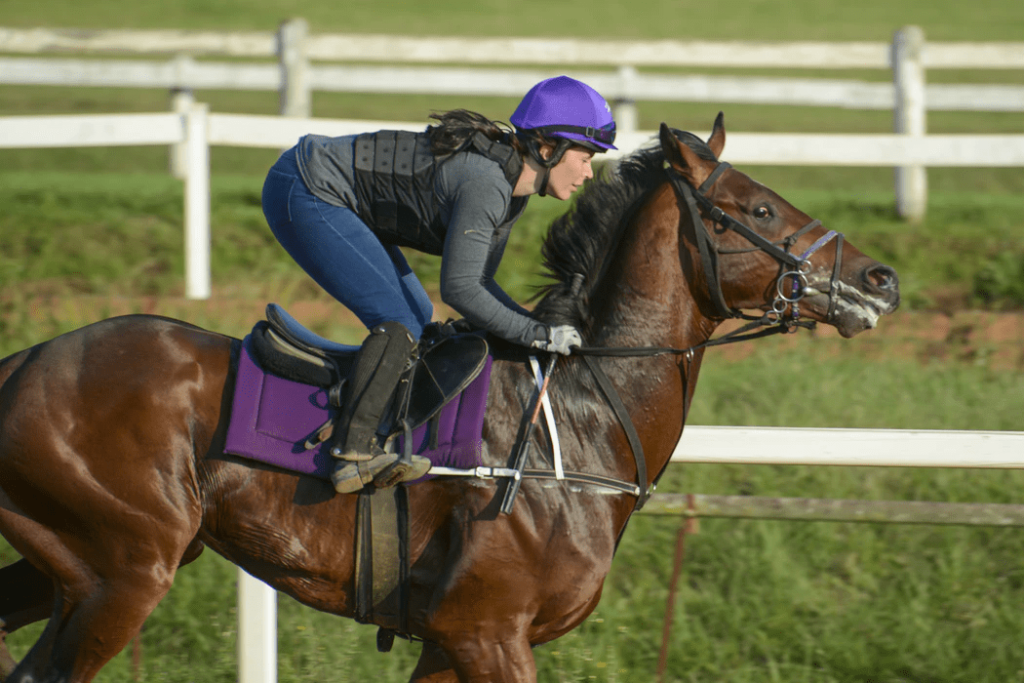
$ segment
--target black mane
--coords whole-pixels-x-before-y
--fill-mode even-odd
[[[665,180],[665,160],[661,147],[657,145],[641,149],[622,159],[614,171],[606,170],[582,189],[572,208],[553,222],[541,251],[544,260],[545,274],[552,282],[540,288],[535,314],[538,319],[549,324],[571,324],[581,330],[587,329],[589,320],[589,293],[607,268],[609,258],[614,255],[625,226],[650,193]],[[673,130],[674,135],[692,149],[702,158],[716,160],[715,156],[701,139],[691,133]],[[569,295],[573,277],[577,272],[584,275],[580,297]]]

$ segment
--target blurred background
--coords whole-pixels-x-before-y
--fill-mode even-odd
[[[928,167],[926,207],[915,221],[897,211],[893,166],[742,164],[735,164],[900,273],[904,298],[900,312],[854,340],[841,340],[826,330],[709,351],[690,419],[690,424],[1024,431],[1024,170],[1018,167]],[[1020,650],[1022,581],[1020,532],[1012,529],[708,520],[689,542],[665,681],[1024,681]],[[311,282],[275,243],[259,208],[263,177],[280,150],[215,145],[210,151],[211,296],[199,301],[185,297],[183,182],[170,171],[168,145],[0,149],[0,357],[108,316],[139,311],[167,315],[235,336],[245,335],[270,300],[283,304],[314,331],[340,341],[357,342],[364,334],[352,316]],[[1024,83],[1024,2],[757,0],[712,3],[687,0],[462,2],[458,0],[302,3],[273,0],[131,3],[102,0],[5,0],[0,13],[0,118],[48,115],[170,112],[174,104],[169,88],[19,84],[15,59],[132,60],[166,64],[175,54],[19,48],[5,30],[39,29],[196,31],[273,40],[283,21],[301,17],[311,38],[322,34],[685,42],[891,44],[897,29],[916,25],[927,43],[1016,44],[1017,68],[927,68],[927,85],[996,86],[1019,104]],[[677,520],[637,518],[626,533],[600,607],[582,628],[536,651],[541,681],[654,680]],[[673,465],[659,490],[715,494],[1017,503],[1022,478],[1015,472]],[[233,567],[209,553],[182,574],[143,632],[140,667],[122,654],[98,680],[208,681],[236,679]],[[842,102],[807,105],[722,101],[712,88],[703,98],[637,98],[631,111],[637,131],[654,131],[662,121],[682,130],[707,131],[720,110],[730,134],[789,133],[893,133],[893,109]],[[401,641],[389,656],[375,653],[372,629],[310,610],[282,597],[279,637],[281,681],[346,681],[371,675],[405,681],[419,649]],[[312,91],[308,111],[314,118],[425,123],[430,112],[465,107],[506,122],[520,96],[373,93],[367,88],[348,92]],[[793,66],[639,65],[644,77],[780,79],[815,79],[891,87],[893,70],[822,63]],[[569,206],[535,197],[515,231],[498,279],[517,300],[526,301],[543,281],[538,250],[549,223]],[[926,133],[1024,135],[1023,112],[928,109]],[[215,113],[278,116],[282,105],[277,90],[194,88],[192,97]],[[496,82],[511,68],[542,74],[618,73],[613,55],[604,65],[490,63]],[[276,56],[213,56],[192,52],[194,62],[277,65]],[[436,294],[437,259],[409,254],[429,291]],[[30,646],[39,630],[29,628],[9,638],[16,655]],[[370,55],[344,63],[353,66],[388,66]],[[2,545],[3,564],[17,557]],[[439,59],[438,68],[466,66]],[[435,295],[440,318],[450,314]]]

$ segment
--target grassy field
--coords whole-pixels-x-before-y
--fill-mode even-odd
[[[305,16],[316,30],[361,33],[403,33],[427,35],[523,35],[558,37],[566,35],[636,38],[668,38],[683,37],[754,40],[886,40],[900,24],[918,24],[935,40],[1019,40],[1024,9],[1014,3],[991,0],[969,7],[952,0],[940,0],[893,3],[882,0],[867,0],[854,6],[841,0],[819,0],[786,4],[754,3],[722,6],[690,0],[648,0],[639,12],[637,6],[605,1],[564,0],[557,3],[525,0],[512,4],[495,1],[439,0],[428,7],[415,0],[311,4],[298,8],[287,0],[208,0],[204,2],[171,1],[158,6],[143,2],[129,7],[115,0],[43,0],[12,3],[4,9],[3,26],[61,26],[91,28],[127,27],[264,30],[293,15]]]
[[[700,534],[689,538],[666,680],[694,682],[924,683],[1024,681],[1021,651],[1024,537],[1014,529],[703,520]],[[905,304],[880,330],[846,342],[827,335],[765,340],[738,351],[710,351],[695,400],[690,424],[1024,430],[1024,375],[1019,334],[1001,342],[959,322],[939,338],[910,333],[927,315],[1024,310],[1024,174],[1018,169],[931,169],[928,219],[909,227],[893,216],[891,169],[756,168],[745,170],[901,273]],[[102,317],[130,310],[170,314],[228,334],[243,335],[269,300],[311,311],[302,321],[329,337],[354,342],[362,333],[302,274],[271,238],[259,206],[260,186],[274,152],[219,148],[213,149],[213,302],[195,305],[182,301],[182,185],[167,176],[167,150],[152,148],[0,151],[0,357]],[[1024,4],[1005,2],[799,0],[791,3],[701,3],[690,0],[653,0],[642,5],[602,1],[324,3],[296,8],[284,0],[133,3],[99,0],[44,0],[4,4],[0,25],[270,30],[296,12],[309,19],[314,31],[465,35],[504,35],[765,40],[887,40],[901,24],[920,24],[929,40],[1022,40]],[[598,609],[579,630],[536,651],[541,681],[648,681],[654,678],[677,519],[641,517],[630,523]],[[717,494],[1018,503],[1024,476],[1015,472],[673,465],[659,491]],[[237,680],[234,567],[209,552],[182,573],[143,631],[141,680],[182,683]],[[389,656],[374,652],[374,630],[280,599],[280,681],[406,680],[418,649],[400,641]],[[888,113],[816,108],[724,106],[708,104],[640,103],[640,126],[653,129],[662,119],[683,129],[706,130],[720,108],[730,131],[886,132],[892,127]],[[166,91],[0,86],[0,115],[167,110]],[[418,119],[430,111],[463,105],[506,120],[514,101],[316,94],[313,111],[320,117]],[[538,284],[537,245],[551,219],[566,208],[553,200],[534,200],[516,232],[498,278],[517,299],[526,300]],[[931,132],[1024,132],[1020,115],[951,112],[929,114]],[[275,93],[202,92],[214,111],[276,113]],[[929,81],[1024,83],[1022,73],[929,72]],[[124,652],[97,679],[111,683],[133,681],[130,655]],[[40,632],[37,625],[10,636],[13,651],[22,655]],[[413,257],[429,289],[436,288],[437,260]],[[811,71],[802,75],[885,80],[888,74]],[[0,544],[0,564],[18,557]]]
[[[865,681],[1020,681],[1021,664],[1017,642],[1024,618],[1016,607],[1024,596],[1024,576],[1019,565],[1024,542],[1018,530],[944,527],[703,520],[700,535],[690,537],[677,607],[667,681],[809,681],[861,683]],[[1024,395],[1024,374],[991,369],[972,360],[922,363],[903,357],[866,362],[863,344],[807,337],[782,344],[766,340],[741,361],[713,351],[706,362],[691,422],[699,424],[761,424],[817,426],[978,429],[1023,429],[1019,398]],[[636,518],[624,538],[599,608],[579,630],[536,651],[542,681],[651,681],[655,669],[677,520],[669,518]],[[1015,472],[725,466],[672,466],[659,491],[723,494],[1017,503],[1024,477]],[[209,552],[198,563],[182,570],[172,591],[151,617],[142,636],[142,680],[178,682],[236,680],[234,567]],[[282,596],[279,619],[280,681],[405,680],[415,660],[417,648],[401,641],[389,656],[374,653],[372,628],[312,611]],[[100,680],[127,683],[133,676],[129,653],[112,662]],[[23,653],[39,632],[34,626],[10,637],[15,653]],[[16,556],[0,551],[5,562]]]

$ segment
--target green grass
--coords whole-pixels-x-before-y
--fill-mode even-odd
[[[689,537],[670,650],[668,681],[800,681],[861,683],[865,681],[960,681],[974,683],[1019,680],[1021,667],[1017,644],[1024,617],[1017,607],[1024,596],[1024,578],[1019,561],[1024,545],[1020,530],[1001,529],[719,520],[702,520],[700,534]],[[874,360],[857,341],[805,338],[795,345],[758,341],[753,355],[739,362],[709,351],[694,406],[691,423],[962,429],[1024,429],[1019,407],[1024,394],[1024,374],[994,371],[972,363],[925,363]],[[536,650],[541,681],[651,681],[656,667],[677,519],[642,517],[635,518],[625,534],[598,610],[576,632]],[[672,465],[658,490],[662,492],[1017,503],[1024,475],[1017,472],[843,468]],[[150,618],[142,637],[142,681],[233,681],[237,677],[234,567],[208,551],[196,564],[182,569],[172,590]],[[279,617],[280,681],[406,680],[418,648],[400,640],[389,656],[375,653],[373,628],[310,610],[282,596]],[[131,657],[126,651],[116,659],[98,680],[121,683],[132,680]],[[24,653],[40,630],[34,626],[8,638],[16,654]]]
[[[4,26],[61,26],[91,28],[121,27],[272,30],[283,18],[298,15],[309,19],[313,31],[455,35],[511,35],[664,38],[680,37],[757,40],[888,40],[895,29],[904,24],[919,24],[933,40],[1019,40],[1024,10],[1012,2],[987,2],[980,6],[967,6],[954,0],[917,1],[900,3],[871,0],[854,5],[840,0],[818,0],[786,4],[760,3],[726,6],[687,0],[651,0],[640,6],[611,2],[521,0],[514,4],[496,1],[439,0],[426,7],[416,0],[308,4],[298,8],[287,0],[220,0],[141,3],[128,7],[114,0],[45,0],[5,5]]]

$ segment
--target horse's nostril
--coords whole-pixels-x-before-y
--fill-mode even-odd
[[[887,290],[898,290],[899,280],[897,272],[892,268],[882,264],[865,269],[863,277],[866,282],[880,289]]]

